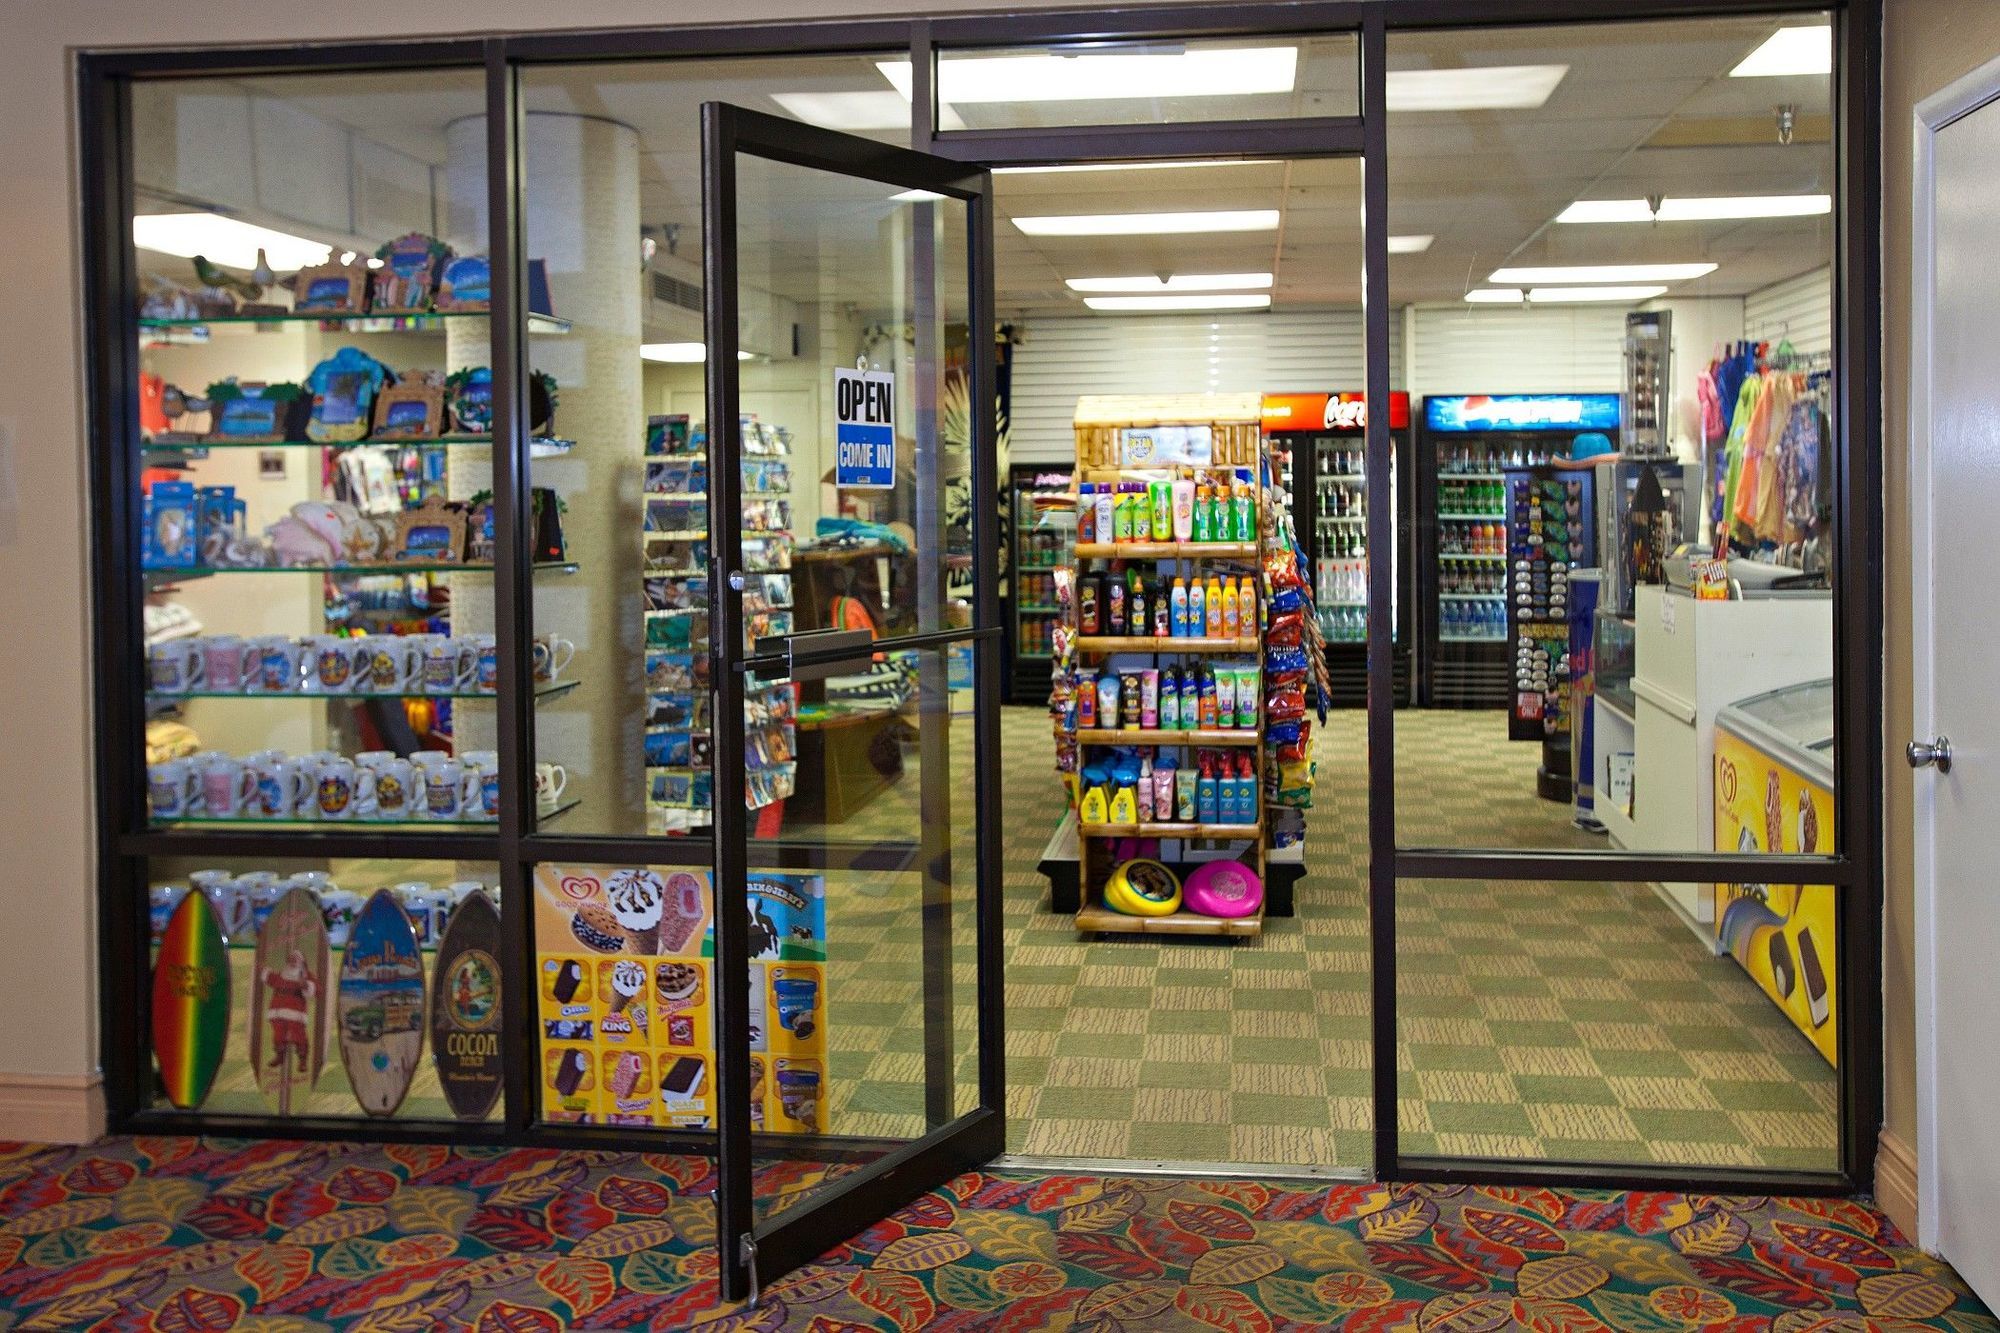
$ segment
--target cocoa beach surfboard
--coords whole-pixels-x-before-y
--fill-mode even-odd
[[[368,1115],[392,1116],[405,1097],[421,1061],[424,1040],[425,982],[420,950],[412,924],[393,892],[380,888],[369,898],[353,922],[341,965],[335,1017],[342,1060],[356,1099]]]
[[[296,887],[282,895],[259,932],[251,982],[250,1053],[254,1077],[265,1098],[282,1117],[294,1114],[294,1093],[310,1093],[319,1079],[325,1060],[327,995],[332,980],[328,939],[317,897],[308,888]]]
[[[192,888],[177,906],[162,938],[154,970],[150,1009],[153,1042],[167,1099],[177,1109],[197,1109],[209,1094],[225,1053],[230,1015],[230,962],[222,931],[208,898]]]
[[[433,967],[430,1009],[430,1035],[432,1055],[444,1097],[460,1120],[486,1119],[502,1090],[501,1021],[500,919],[496,907],[483,890],[474,890],[451,912],[440,940]]]

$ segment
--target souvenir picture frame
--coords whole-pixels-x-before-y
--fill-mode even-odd
[[[383,266],[371,273],[370,311],[381,314],[429,314],[442,268],[453,259],[453,250],[443,242],[425,233],[413,231],[383,244],[375,253]]]
[[[491,303],[491,270],[489,260],[484,256],[464,255],[451,258],[442,264],[434,303],[435,309],[441,312],[472,313],[489,311]]]
[[[443,433],[446,413],[444,377],[434,371],[412,369],[404,372],[395,383],[382,389],[376,398],[371,439],[386,442],[435,440]]]
[[[463,563],[467,537],[467,516],[464,504],[433,495],[420,505],[404,511],[397,517],[397,529],[393,557],[396,561],[445,565]]]
[[[353,347],[345,347],[316,366],[307,384],[324,384],[324,388],[312,393],[306,435],[312,441],[325,444],[354,443],[370,433],[375,402],[391,375],[387,368]]]
[[[358,262],[343,264],[336,261],[300,269],[296,279],[293,313],[332,316],[359,315],[367,312],[370,272],[364,264]]]
[[[465,562],[472,564],[491,563],[495,560],[497,551],[497,530],[493,499],[490,491],[482,491],[471,498],[466,524]]]
[[[445,382],[450,425],[452,433],[473,436],[490,436],[493,429],[493,385],[490,367],[464,368],[448,376]]]
[[[210,386],[206,396],[210,404],[211,422],[206,442],[213,444],[277,444],[293,438],[300,409],[308,406],[298,384],[241,384],[225,381]]]

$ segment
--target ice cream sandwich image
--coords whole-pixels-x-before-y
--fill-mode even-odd
[[[1796,937],[1800,968],[1805,987],[1810,1016],[1814,1027],[1823,1026],[1831,1016],[1830,993],[1815,941],[1809,928],[1802,927]]]
[[[1773,988],[1780,998],[1790,998],[1795,988],[1797,979],[1789,947],[1783,932],[1779,930],[1768,935],[1768,952]]]
[[[566,1098],[576,1094],[589,1071],[589,1057],[584,1050],[577,1048],[567,1048],[556,1053],[552,1085],[559,1095]]]
[[[700,1095],[705,1076],[705,1063],[701,1058],[694,1056],[683,1056],[676,1059],[662,1080],[662,1089],[667,1096],[677,1099],[689,1099]]]
[[[551,992],[557,1003],[566,1004],[572,1001],[583,982],[583,968],[576,959],[566,959],[556,962],[557,969]]]

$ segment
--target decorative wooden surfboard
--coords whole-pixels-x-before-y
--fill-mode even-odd
[[[294,1114],[293,1092],[309,1093],[318,1081],[325,1062],[327,996],[332,979],[328,938],[317,897],[309,888],[295,887],[282,896],[259,931],[251,984],[250,1051],[253,1073],[261,1092],[281,1117]]]
[[[442,934],[434,963],[430,1010],[431,1049],[443,1094],[455,1115],[464,1120],[485,1120],[502,1091],[501,1018],[500,920],[497,909],[483,890],[474,890],[452,911]]]
[[[391,1117],[406,1095],[420,1063],[424,1041],[425,987],[421,953],[412,924],[394,893],[382,888],[370,897],[353,922],[339,974],[336,1018],[341,1056],[357,1101],[369,1115]]]
[[[177,907],[162,938],[153,975],[151,1022],[154,1048],[167,1098],[175,1108],[197,1109],[208,1096],[225,1054],[230,1016],[230,963],[226,943],[210,902],[200,891],[191,889]]]

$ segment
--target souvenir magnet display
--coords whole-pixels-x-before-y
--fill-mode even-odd
[[[381,889],[372,895],[354,920],[340,971],[336,1013],[342,1059],[357,1100],[369,1116],[392,1116],[405,1097],[421,1060],[425,1021],[425,983],[419,944],[407,913],[391,890]]]
[[[283,894],[259,930],[251,985],[250,1055],[254,1077],[267,1102],[282,1116],[294,1114],[293,1091],[310,1093],[319,1079],[325,1060],[327,995],[331,980],[329,943],[318,899],[309,888],[295,887]]]
[[[303,268],[296,275],[293,313],[335,316],[366,314],[370,271],[359,261],[347,264],[335,262]]]
[[[154,970],[151,1003],[152,1037],[165,1095],[174,1108],[196,1110],[207,1098],[223,1059],[230,1019],[230,969],[226,945],[211,903],[201,891],[187,892],[174,912],[161,939]]]
[[[412,369],[404,372],[375,398],[373,430],[369,438],[374,441],[419,441],[435,439],[443,433],[445,413],[445,391],[443,376],[435,371]]]
[[[382,267],[372,273],[371,312],[381,314],[415,314],[430,310],[440,268],[453,256],[450,247],[425,233],[412,232],[383,244],[375,253],[375,257],[383,261]]]
[[[501,1093],[503,1078],[500,1048],[501,1017],[500,922],[497,910],[484,890],[474,890],[452,911],[440,940],[434,964],[430,1018],[432,1053],[442,1091],[454,1114],[465,1121],[487,1118]]]

